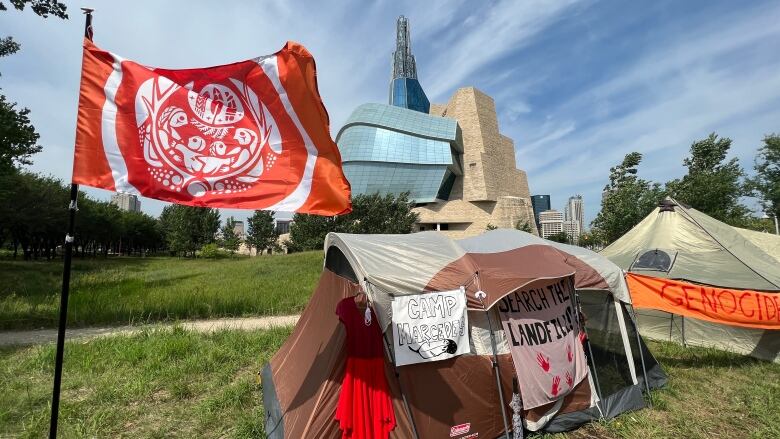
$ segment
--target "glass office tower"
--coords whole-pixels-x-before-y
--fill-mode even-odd
[[[540,217],[540,213],[546,211],[551,210],[551,206],[550,195],[532,195],[531,198],[532,208],[533,206],[534,217],[537,224],[537,228],[541,231]]]

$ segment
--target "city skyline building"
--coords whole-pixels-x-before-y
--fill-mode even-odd
[[[581,224],[576,220],[564,220],[562,224],[562,230],[567,236],[571,244],[577,245],[581,234]]]
[[[134,212],[141,212],[141,203],[137,196],[132,194],[116,193],[111,196],[111,203],[116,205],[120,210]]]
[[[544,211],[551,209],[551,199],[549,194],[541,194],[539,195],[531,195],[531,201],[532,205],[534,214],[534,218],[538,229],[540,229],[539,214]]]
[[[400,107],[424,113],[429,113],[430,103],[428,98],[418,80],[416,61],[411,51],[411,39],[408,19],[401,15],[396,21],[396,49],[392,55],[392,70],[390,83],[389,104]]]
[[[416,65],[409,47],[409,26],[406,17],[400,17],[396,24],[396,48],[393,58],[393,75],[389,105],[372,103],[357,106],[337,135],[336,140],[341,153],[344,172],[351,185],[353,195],[380,193],[398,195],[407,191],[419,217],[415,231],[439,230],[454,238],[473,236],[484,232],[488,227],[513,228],[528,224],[533,232],[537,231],[525,172],[517,168],[513,140],[500,133],[495,103],[491,97],[473,87],[459,88],[446,104],[429,104],[426,97],[424,108],[407,98],[411,89],[406,86],[411,80],[418,87]],[[404,86],[394,86],[402,79]]]
[[[553,235],[563,232],[564,214],[556,209],[550,209],[539,213],[540,227],[540,236],[546,239]]]
[[[239,239],[243,241],[246,237],[245,225],[243,221],[239,221],[237,220],[235,221],[234,222],[233,231]]]
[[[579,223],[577,236],[584,230],[584,203],[582,195],[578,194],[569,198],[564,210],[566,221],[576,221]]]
[[[275,222],[274,227],[276,234],[281,235],[288,234],[290,230],[290,226],[293,222],[292,219],[276,219]]]

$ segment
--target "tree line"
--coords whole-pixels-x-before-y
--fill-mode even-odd
[[[232,253],[238,249],[242,241],[234,229],[236,220],[230,216],[220,230],[220,214],[216,209],[174,205],[166,206],[158,219],[141,212],[123,211],[110,202],[96,200],[79,191],[74,250],[75,257],[105,257],[109,255],[140,256],[151,254],[164,254],[193,257],[208,244]],[[26,260],[56,258],[62,246],[67,225],[70,195],[69,186],[54,178],[23,171],[6,169],[0,176],[0,248],[7,248],[15,258],[20,257]],[[261,252],[273,247],[278,236],[275,230],[273,212],[256,211],[248,222],[246,245]]]
[[[67,215],[70,197],[69,187],[55,178],[19,171],[0,175],[0,246],[10,248],[15,258],[21,253],[24,259],[51,259],[57,256],[57,249],[62,245],[67,225]],[[80,192],[79,197],[77,219],[77,232],[74,242],[74,255],[79,256],[106,256],[110,253],[130,255],[140,255],[163,250],[162,232],[156,219],[144,213],[122,211],[115,205],[108,202],[95,200]]]
[[[626,155],[621,163],[610,169],[609,181],[603,191],[600,211],[592,223],[592,235],[589,242],[608,244],[619,238],[646,217],[665,197],[669,196],[714,218],[733,226],[762,231],[774,231],[771,221],[754,216],[749,208],[742,203],[742,197],[757,197],[766,214],[776,217],[780,216],[780,135],[774,134],[765,136],[756,156],[754,164],[755,175],[749,178],[736,158],[726,159],[733,140],[713,133],[706,138],[693,142],[683,164],[687,171],[685,175],[662,184],[640,178],[637,172],[643,156],[640,152],[632,152]]]

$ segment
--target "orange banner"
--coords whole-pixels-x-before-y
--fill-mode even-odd
[[[728,325],[765,329],[780,329],[780,294],[745,290],[737,290],[690,283],[629,273],[626,278],[630,291],[634,307],[660,310],[676,314]]]

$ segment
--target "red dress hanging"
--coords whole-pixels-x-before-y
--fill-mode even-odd
[[[378,320],[371,309],[371,323],[366,326],[365,311],[358,309],[353,297],[349,297],[340,301],[335,310],[346,330],[346,344],[347,352],[346,369],[340,393],[335,417],[342,431],[342,439],[386,439],[395,426],[396,422],[385,374],[384,354],[382,343],[382,336]]]

